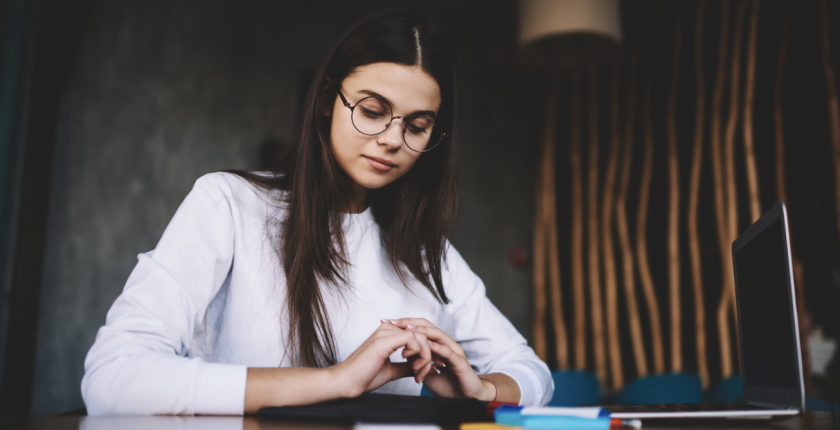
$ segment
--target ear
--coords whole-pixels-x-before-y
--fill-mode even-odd
[[[337,94],[334,88],[335,88],[336,81],[329,77],[325,77],[320,92],[320,98],[322,105],[322,115],[326,117],[331,117],[333,113],[335,103],[336,103]]]
[[[329,82],[321,89],[320,95],[320,99],[322,110],[322,115],[326,117],[330,117],[332,116],[337,96],[334,91],[330,88]]]

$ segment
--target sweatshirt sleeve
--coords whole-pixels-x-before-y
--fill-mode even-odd
[[[447,290],[451,303],[445,307],[445,314],[446,327],[440,327],[454,338],[462,347],[470,364],[478,374],[503,373],[511,377],[518,384],[521,394],[520,405],[531,406],[547,405],[553,396],[554,386],[548,366],[537,357],[524,338],[509,321],[487,298],[484,284],[478,276],[474,274],[457,251],[449,244],[447,253],[448,283]]]
[[[138,256],[138,261],[123,290],[108,312],[105,325],[99,329],[94,343],[87,355],[81,389],[88,413],[94,415],[158,414],[243,414],[247,367],[204,362],[201,358],[187,358],[195,329],[202,324],[206,309],[227,278],[233,261],[234,241],[234,222],[228,197],[230,189],[221,174],[210,174],[199,179],[181,205],[163,234],[155,250]]]

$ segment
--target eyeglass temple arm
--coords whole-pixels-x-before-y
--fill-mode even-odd
[[[343,94],[339,88],[338,93],[344,105],[348,108],[349,108],[353,109]]]

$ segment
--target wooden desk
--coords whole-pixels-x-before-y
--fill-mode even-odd
[[[77,429],[92,430],[189,430],[260,430],[273,429],[296,430],[349,430],[353,427],[348,425],[284,422],[251,417],[191,416],[112,417],[91,417],[63,416],[61,417],[30,417],[24,418],[0,417],[0,429],[7,430],[27,429],[32,430],[73,430]],[[705,429],[722,430],[755,430],[759,429],[824,430],[840,429],[840,416],[838,416],[838,425],[833,424],[830,412],[807,412],[804,416],[778,421],[747,422],[691,421],[660,423],[648,420],[644,424],[643,429],[674,430],[682,429],[701,430]],[[458,430],[454,427],[446,430]]]

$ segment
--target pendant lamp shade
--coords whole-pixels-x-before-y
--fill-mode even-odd
[[[565,68],[583,65],[596,64],[613,57],[621,40],[619,5],[617,0],[519,0],[519,42],[524,51],[526,62],[532,65]]]

